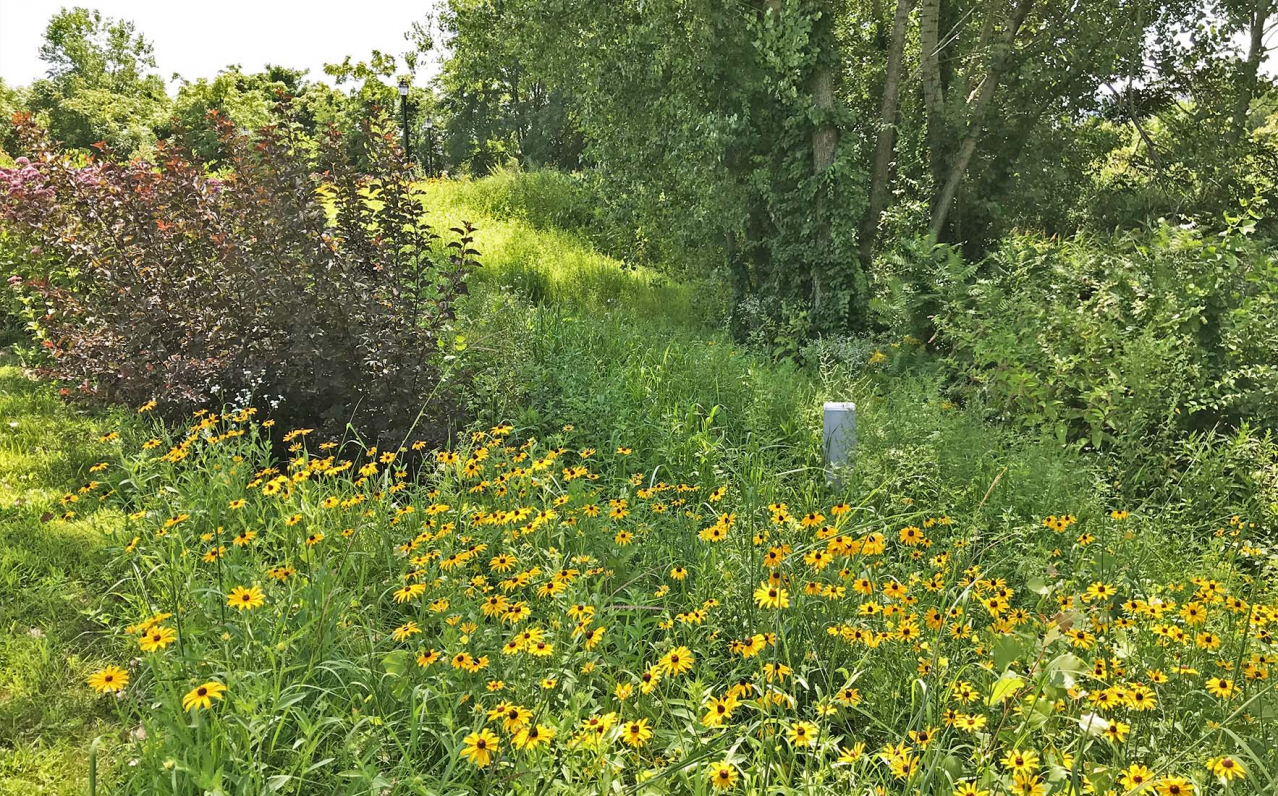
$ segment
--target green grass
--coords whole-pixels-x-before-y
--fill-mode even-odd
[[[580,230],[566,230],[535,223],[524,217],[504,217],[492,214],[492,208],[475,201],[474,183],[433,182],[423,185],[430,220],[436,231],[450,238],[448,229],[468,220],[477,226],[476,243],[484,267],[477,272],[472,283],[478,288],[504,286],[537,305],[554,305],[596,315],[618,311],[638,316],[646,322],[663,321],[700,330],[713,327],[723,316],[723,296],[712,284],[678,284],[645,267],[626,268],[621,262],[596,250]]]
[[[108,706],[83,689],[83,677],[92,670],[99,647],[96,637],[101,625],[93,618],[104,583],[101,571],[104,534],[120,522],[116,512],[97,510],[95,497],[74,505],[75,516],[66,520],[62,497],[85,483],[90,466],[111,455],[110,448],[95,441],[111,424],[110,420],[78,414],[66,408],[51,390],[28,380],[14,364],[0,359],[0,530],[0,794],[81,793],[87,775],[87,748],[95,736],[116,731]]]

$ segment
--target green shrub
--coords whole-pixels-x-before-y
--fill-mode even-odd
[[[959,397],[969,400],[979,395],[1002,418],[1022,426],[1052,429],[1060,439],[1100,447],[1119,442],[1172,441],[1188,431],[1237,427],[1246,421],[1265,429],[1278,427],[1278,269],[1271,253],[1247,238],[1248,227],[1236,222],[1220,237],[1164,224],[1149,232],[1050,240],[1026,235],[1010,238],[980,266],[981,276],[973,281],[943,286],[936,295],[938,308],[934,317]]]

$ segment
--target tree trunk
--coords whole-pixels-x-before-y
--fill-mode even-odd
[[[945,185],[937,201],[929,233],[933,240],[938,240],[943,229],[952,203],[965,174],[984,126],[985,116],[1010,55],[1017,36],[1035,0],[1019,0],[1008,23],[1000,45],[1000,50],[991,61],[972,102],[967,129]]]
[[[932,172],[934,184],[940,185],[945,173],[943,149],[944,104],[939,61],[939,36],[940,0],[923,0],[920,10],[920,72],[926,117],[926,139],[929,156],[929,166]]]
[[[881,104],[880,123],[870,184],[868,208],[862,226],[859,243],[859,256],[863,265],[868,265],[873,251],[879,218],[885,207],[892,159],[905,35],[914,0],[898,0],[896,8]]]
[[[819,175],[832,165],[838,141],[838,130],[832,118],[834,107],[834,70],[828,66],[820,66],[812,77],[812,102],[822,119],[814,128],[812,138],[814,171]]]
[[[812,132],[813,171],[819,181],[814,209],[818,222],[818,244],[827,254],[832,250],[833,243],[826,205],[827,173],[834,161],[839,135],[834,119],[835,99],[835,71],[832,57],[819,57],[811,78],[811,100],[818,120]],[[822,317],[827,291],[824,258],[818,258],[812,271],[813,315],[818,318]],[[828,10],[816,24],[821,33],[814,29],[813,39],[819,44],[833,39],[833,14]]]
[[[1229,132],[1230,140],[1236,143],[1246,132],[1248,111],[1258,84],[1259,66],[1265,52],[1265,48],[1263,39],[1269,14],[1272,10],[1273,0],[1257,0],[1250,14],[1250,37],[1247,57],[1243,65],[1242,84],[1239,88],[1239,95],[1236,100],[1231,128]]]

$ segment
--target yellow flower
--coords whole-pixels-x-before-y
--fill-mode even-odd
[[[1159,781],[1157,785],[1157,791],[1160,796],[1193,796],[1194,792],[1194,786],[1190,781],[1182,777],[1172,776],[1168,776]]]
[[[426,590],[426,585],[423,583],[414,583],[406,585],[395,591],[393,595],[394,599],[397,603],[401,603],[410,601],[423,594]]]
[[[257,585],[248,588],[240,587],[235,587],[227,599],[227,604],[241,611],[248,610],[259,607],[264,604],[264,594]]]
[[[1207,761],[1207,768],[1216,776],[1227,781],[1246,778],[1246,769],[1240,762],[1227,755]]]
[[[143,652],[150,652],[164,648],[176,640],[177,636],[175,629],[163,626],[152,626],[139,639],[139,645]]]
[[[737,696],[730,692],[722,698],[711,698],[706,705],[707,712],[701,721],[706,727],[721,727],[726,721],[730,720],[738,704]]]
[[[1117,590],[1112,585],[1097,581],[1091,584],[1086,591],[1086,599],[1093,601],[1098,600],[1106,600],[1112,598],[1117,594]]]
[[[1011,750],[1002,758],[1002,766],[1016,774],[1032,774],[1037,770],[1039,763],[1039,756],[1032,750],[1023,751]]]
[[[512,745],[519,750],[534,750],[540,746],[547,745],[552,741],[556,733],[555,728],[540,724],[523,727],[512,737]]]
[[[797,747],[810,747],[815,745],[817,741],[819,733],[819,729],[812,722],[800,721],[792,725],[787,733],[787,737],[790,743]]]
[[[392,631],[392,636],[395,641],[403,641],[416,634],[423,632],[416,622],[410,621]]]
[[[1029,773],[1017,773],[1014,778],[1014,786],[1012,792],[1015,796],[1043,796],[1045,793],[1045,787],[1041,780]]]
[[[492,757],[500,748],[499,739],[491,730],[484,728],[478,732],[472,733],[465,737],[461,754],[475,765],[479,767],[484,767],[491,761]]]
[[[113,665],[96,672],[89,677],[87,681],[88,685],[99,693],[108,693],[122,691],[129,683],[129,674],[124,670]]]
[[[183,710],[187,711],[197,708],[209,709],[214,699],[221,700],[223,693],[227,690],[225,686],[215,681],[209,681],[193,689],[185,695],[182,702]]]
[[[1123,771],[1120,782],[1128,792],[1132,792],[1142,788],[1153,780],[1153,771],[1146,767],[1140,764],[1133,763],[1128,768]]]
[[[840,749],[840,754],[837,761],[839,764],[846,765],[854,764],[861,759],[864,754],[865,746],[864,742],[856,742],[853,746]]]
[[[725,791],[734,787],[738,780],[738,773],[734,765],[726,761],[711,763],[707,772],[707,778],[712,787],[718,791]]]
[[[689,648],[681,646],[672,650],[662,657],[658,664],[661,674],[668,676],[675,676],[691,670],[695,661],[695,657]]]
[[[624,743],[634,748],[641,748],[651,739],[653,732],[648,725],[647,718],[627,723],[623,728],[621,738]]]
[[[953,792],[953,796],[989,796],[989,790],[979,789],[975,783],[959,783],[955,788]]]
[[[1226,678],[1211,677],[1206,682],[1206,688],[1209,693],[1221,699],[1226,699],[1231,697],[1235,693],[1236,687],[1232,681]]]
[[[754,591],[754,599],[760,608],[780,609],[789,608],[789,598],[787,589],[764,582]]]
[[[532,716],[531,710],[517,705],[503,705],[500,710],[490,711],[490,719],[501,719],[504,731],[509,734],[514,733],[528,725]]]
[[[1113,720],[1105,727],[1104,732],[1105,737],[1116,743],[1124,743],[1130,730],[1130,725],[1117,720]]]

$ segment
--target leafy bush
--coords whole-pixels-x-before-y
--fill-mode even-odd
[[[161,146],[159,163],[119,162],[106,154],[82,169],[26,117],[17,122],[29,158],[0,173],[0,218],[31,251],[16,287],[41,307],[33,321],[47,354],[41,373],[64,384],[62,393],[138,404],[154,398],[169,417],[221,402],[275,409],[290,423],[340,430],[349,422],[369,437],[402,436],[425,405],[428,425],[417,432],[437,436],[450,421],[453,399],[441,376],[437,341],[475,263],[469,227],[462,228],[448,255],[422,217],[423,208],[391,128],[368,122],[370,174],[349,169],[338,134],[328,134],[318,155],[328,171],[315,175],[300,152],[297,131],[288,121],[261,129],[252,140],[224,117],[216,117],[223,155],[221,179],[211,179],[181,140]]]
[[[1061,438],[1098,447],[1118,441],[1169,441],[1188,431],[1249,423],[1269,430],[1278,426],[1278,270],[1272,254],[1249,240],[1250,219],[1231,219],[1230,228],[1218,237],[1164,224],[1148,233],[1050,240],[1029,236],[1011,237],[981,265],[985,276],[967,284],[943,287],[935,320],[961,396],[980,395],[1005,417],[1026,426],[1053,427]]]

